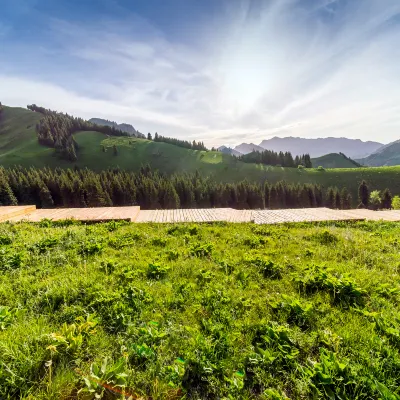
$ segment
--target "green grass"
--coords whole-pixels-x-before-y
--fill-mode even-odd
[[[276,167],[244,163],[229,155],[218,152],[207,152],[190,150],[165,143],[153,142],[142,139],[119,137],[108,138],[99,132],[80,132],[74,135],[79,146],[77,162],[73,163],[60,159],[54,154],[54,150],[39,145],[33,128],[39,118],[38,114],[25,109],[5,107],[4,114],[0,120],[0,164],[5,167],[11,167],[15,165],[42,167],[46,166],[53,167],[72,168],[76,166],[83,168],[87,167],[97,171],[118,166],[123,169],[138,171],[141,166],[148,163],[153,168],[169,174],[199,171],[203,175],[211,177],[218,181],[225,182],[235,182],[245,179],[250,181],[261,182],[267,180],[272,183],[285,180],[289,183],[318,183],[325,189],[330,186],[347,187],[353,197],[353,204],[357,204],[357,189],[360,182],[365,179],[372,190],[383,190],[388,187],[395,194],[400,195],[400,166],[367,168],[333,168],[322,171],[316,169],[299,169]],[[112,147],[115,143],[118,149],[118,156],[114,155]],[[103,144],[107,149],[106,154],[102,150]]]
[[[324,168],[357,168],[358,166],[357,164],[346,158],[342,154],[336,153],[331,153],[320,157],[312,159],[312,163],[315,168],[320,166]]]
[[[49,399],[95,398],[95,394],[106,399],[122,397],[114,392],[122,391],[141,398],[164,399],[183,398],[190,399],[399,399],[400,393],[400,280],[398,269],[400,262],[399,243],[400,223],[372,223],[271,226],[244,224],[171,225],[115,223],[88,225],[44,222],[37,224],[0,224],[0,398]]]

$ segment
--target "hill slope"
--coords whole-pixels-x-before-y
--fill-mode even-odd
[[[315,168],[321,166],[324,168],[357,168],[361,166],[355,161],[347,157],[341,153],[331,153],[320,157],[311,159],[312,163]]]
[[[275,137],[267,140],[263,140],[259,145],[265,149],[272,150],[277,152],[282,151],[290,151],[293,155],[310,154],[313,158],[325,155],[328,151],[332,153],[343,153],[352,158],[362,158],[372,153],[382,146],[382,143],[367,141],[369,142],[364,142],[358,139],[336,138],[331,137],[314,139],[309,139],[294,137],[287,137],[283,138]]]
[[[250,181],[262,182],[267,180],[273,183],[284,180],[290,183],[316,183],[326,188],[330,186],[347,187],[355,200],[357,196],[357,188],[360,181],[365,179],[372,189],[384,190],[388,186],[394,194],[400,194],[400,167],[358,168],[328,169],[321,171],[314,169],[299,170],[294,168],[285,168],[243,163],[230,155],[218,152],[191,150],[165,143],[126,137],[109,137],[99,132],[80,132],[73,135],[79,146],[78,159],[75,163],[58,158],[52,149],[38,144],[34,126],[40,118],[40,114],[20,108],[5,107],[0,122],[0,164],[5,167],[11,167],[16,165],[40,167],[46,166],[68,168],[78,167],[83,168],[87,167],[97,171],[115,167],[138,172],[142,164],[148,164],[153,168],[169,174],[199,171],[203,176],[210,176],[220,182],[235,182],[246,179]],[[114,155],[113,148],[116,144],[118,154]],[[104,153],[102,149],[103,145],[108,150]]]
[[[359,160],[361,164],[369,166],[389,166],[400,165],[400,140],[387,144],[381,147],[375,152],[369,156],[363,159]]]

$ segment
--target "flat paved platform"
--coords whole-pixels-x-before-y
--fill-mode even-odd
[[[38,222],[44,219],[57,220],[73,219],[83,221],[97,221],[122,220],[139,223],[152,222],[156,223],[213,222],[223,221],[236,223],[251,222],[258,224],[276,224],[296,222],[348,221],[378,220],[387,221],[400,221],[400,210],[374,211],[362,209],[344,210],[334,210],[326,208],[287,209],[277,210],[237,210],[230,208],[196,209],[152,210],[141,210],[138,206],[124,207],[73,208],[51,209],[38,209],[34,206],[8,206],[0,208],[0,221],[17,221]]]

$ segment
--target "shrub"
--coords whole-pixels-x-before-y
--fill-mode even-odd
[[[400,196],[394,196],[392,202],[392,208],[396,210],[400,210]]]
[[[317,171],[325,171],[325,168],[321,166],[318,166]]]

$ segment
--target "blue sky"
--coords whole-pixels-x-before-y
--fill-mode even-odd
[[[157,131],[162,134],[182,138],[202,140],[209,146],[225,144],[234,145],[244,141],[257,143],[264,139],[275,136],[324,137],[341,136],[386,142],[400,139],[400,0],[96,0],[2,0],[0,7],[0,99],[6,105],[21,106],[34,103],[87,118],[98,117],[131,123],[144,133]]]

